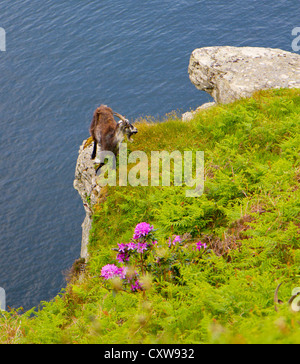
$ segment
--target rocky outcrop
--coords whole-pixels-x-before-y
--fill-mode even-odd
[[[78,192],[82,200],[83,204],[86,214],[84,221],[82,225],[82,235],[81,254],[81,258],[88,259],[88,252],[87,248],[89,239],[89,234],[91,227],[91,220],[93,212],[93,206],[96,202],[99,196],[100,192],[100,187],[96,183],[95,165],[95,161],[91,160],[92,148],[92,144],[88,144],[86,140],[85,140],[80,147],[75,172],[74,187]]]
[[[207,109],[215,105],[217,104],[214,102],[208,102],[210,103],[206,103],[197,108],[195,111],[185,112],[187,113],[182,114],[182,121],[188,121],[192,119],[196,113],[201,112],[199,111]]]
[[[244,97],[250,97],[253,92],[258,90],[272,88],[300,88],[300,55],[278,49],[251,47],[237,47],[225,46],[223,47],[210,47],[195,49],[191,54],[188,70],[191,82],[200,90],[205,91],[211,95],[217,103],[228,103]]]

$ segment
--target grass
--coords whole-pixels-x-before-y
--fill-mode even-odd
[[[300,90],[262,90],[250,98],[204,110],[188,122],[182,122],[174,115],[159,123],[140,120],[136,125],[139,131],[133,143],[128,145],[129,151],[143,150],[150,159],[151,151],[205,151],[205,191],[200,198],[186,198],[186,186],[154,187],[106,187],[102,189],[101,202],[95,206],[89,246],[90,257],[83,276],[73,275],[66,288],[52,302],[43,302],[37,311],[3,313],[0,319],[0,342],[19,343],[269,343],[300,343],[299,313],[291,312],[287,303],[294,287],[300,286],[300,200],[299,196],[300,166]],[[154,225],[158,247],[154,256],[167,264],[163,274],[158,274],[155,260],[149,260],[146,290],[134,293],[116,287],[116,282],[111,285],[100,276],[102,266],[115,263],[117,244],[131,241],[136,224],[143,221]],[[168,250],[168,239],[175,235],[183,237],[184,243],[173,251]],[[278,296],[284,303],[274,310],[274,293],[277,285],[282,282]],[[208,246],[200,255],[195,250],[195,243],[200,240]]]

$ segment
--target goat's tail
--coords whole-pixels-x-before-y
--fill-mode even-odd
[[[97,143],[94,139],[94,145],[92,154],[91,159],[95,159],[97,151]]]

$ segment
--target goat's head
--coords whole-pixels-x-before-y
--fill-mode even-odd
[[[132,125],[126,118],[125,120],[121,120],[119,123],[119,126],[120,130],[125,137],[125,134],[128,140],[128,141],[132,141],[132,135],[137,133],[138,132],[137,128]]]
[[[114,116],[115,114],[120,120],[118,124],[119,128],[119,129],[123,135],[127,137],[128,141],[132,141],[132,135],[137,133],[138,132],[137,128],[132,125],[129,121],[128,119],[119,114],[114,112]]]

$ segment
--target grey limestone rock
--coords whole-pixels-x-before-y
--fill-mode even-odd
[[[195,49],[191,55],[188,70],[191,82],[200,90],[205,91],[211,95],[217,103],[228,103],[244,97],[250,97],[253,92],[263,89],[276,88],[300,88],[300,55],[278,49],[253,47],[241,47],[221,46],[219,47],[210,47]]]
[[[199,111],[207,109],[217,104],[214,102],[208,102],[198,107],[195,111],[191,111],[187,112],[182,115],[182,121],[188,121],[192,119],[196,113],[201,112]]]
[[[82,225],[82,236],[81,253],[81,257],[87,259],[88,257],[87,247],[89,239],[89,234],[91,227],[91,218],[93,213],[92,208],[97,201],[100,191],[101,187],[98,186],[96,182],[95,165],[95,161],[91,160],[92,148],[92,144],[85,147],[86,143],[86,139],[80,147],[75,172],[74,187],[78,192],[82,200],[85,211],[86,212],[86,216]]]

